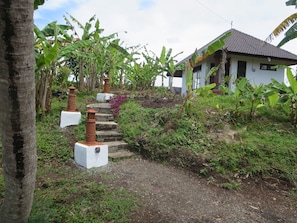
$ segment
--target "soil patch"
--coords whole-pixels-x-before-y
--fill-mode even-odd
[[[110,162],[107,169],[107,173],[113,176],[109,182],[110,186],[123,188],[127,189],[136,194],[140,197],[142,205],[140,209],[131,215],[131,223],[138,222],[144,223],[155,222],[165,223],[170,222],[205,223],[209,222],[232,223],[251,223],[255,222],[266,223],[278,222],[291,223],[296,222],[297,214],[297,199],[296,195],[283,190],[265,180],[261,181],[246,181],[239,190],[227,190],[217,186],[215,177],[210,181],[209,179],[201,178],[193,173],[175,167],[160,164],[143,159],[139,157],[126,160],[122,160],[118,162]]]
[[[185,170],[172,166],[164,165],[146,160],[139,157],[117,162],[111,162],[108,167],[108,173],[114,176],[110,183],[112,186],[121,187],[129,190],[136,194],[140,197],[142,205],[138,211],[132,214],[131,219],[132,223],[136,222],[147,223],[151,222],[206,223],[214,222],[225,223],[269,223],[278,222],[291,223],[296,222],[297,216],[297,197],[296,192],[292,192],[292,187],[279,179],[269,178],[265,179],[259,178],[258,179],[247,177],[243,179],[239,179],[241,187],[237,190],[229,190],[221,187],[226,180],[217,174],[213,174],[202,179],[197,172],[203,164],[203,160],[196,163],[197,167],[194,166]],[[150,108],[173,107],[184,102],[184,98],[180,97],[166,98],[151,98],[147,96],[136,100],[143,106]],[[210,132],[213,137],[219,140],[230,142],[238,140],[237,133],[226,126],[222,132],[218,131]]]

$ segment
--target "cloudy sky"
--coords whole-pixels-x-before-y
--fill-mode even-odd
[[[238,30],[264,40],[280,22],[290,15],[297,11],[294,6],[285,6],[286,0],[247,0],[243,1],[233,0],[224,0],[226,1],[215,0],[123,0],[46,0],[45,4],[36,11],[34,16],[36,25],[40,28],[53,21],[57,21],[61,24],[66,24],[63,15],[70,14],[83,24],[89,20],[94,14],[99,19],[101,28],[103,28],[105,36],[117,32],[120,38],[124,42],[124,46],[146,45],[148,49],[159,55],[163,46],[173,49],[173,55],[184,52],[176,58],[180,60],[194,52],[195,49],[201,47],[232,27]],[[283,48],[297,55],[297,39],[285,45]],[[271,43],[275,45],[281,40],[281,36]]]

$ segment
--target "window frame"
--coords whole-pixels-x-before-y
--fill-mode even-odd
[[[275,71],[277,71],[277,68],[272,68],[272,67],[277,65],[273,64],[260,63],[260,70]]]

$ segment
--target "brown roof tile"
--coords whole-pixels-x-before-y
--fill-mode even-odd
[[[213,42],[217,40],[231,30],[232,35],[228,37],[225,41],[225,45],[229,53],[247,55],[265,57],[269,57],[287,61],[286,65],[289,63],[292,65],[297,63],[297,55],[296,55],[285,50],[277,47],[271,44],[247,34],[246,34],[235,29],[232,29],[227,31],[209,43],[198,50],[198,54]],[[189,59],[192,56],[190,55],[177,64],[180,64]]]
[[[252,36],[239,31],[235,29],[231,29],[231,31],[232,35],[228,37],[225,41],[225,42],[228,52],[258,56],[262,56],[275,58],[292,60],[296,62],[297,64],[297,55],[296,55],[285,50],[263,41]]]

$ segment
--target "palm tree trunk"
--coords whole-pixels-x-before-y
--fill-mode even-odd
[[[0,215],[1,222],[5,223],[10,222],[24,223],[28,221],[32,205],[35,185],[36,173],[36,157],[35,110],[35,95],[34,72],[35,60],[34,56],[33,15],[33,0],[6,0],[0,2],[0,46],[1,44],[0,53],[0,99],[1,103],[0,110],[0,126],[2,138],[3,154],[2,158],[5,187],[4,199],[1,206]]]

